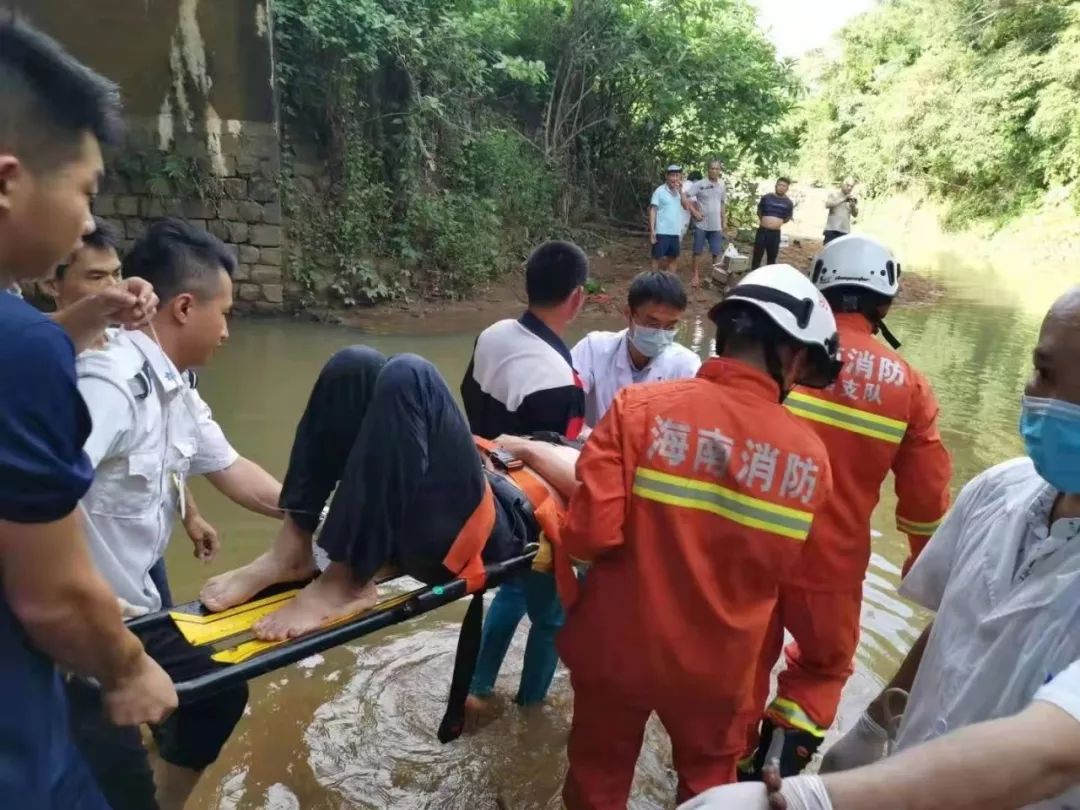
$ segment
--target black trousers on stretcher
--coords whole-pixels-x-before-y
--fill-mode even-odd
[[[484,496],[485,475],[468,426],[445,382],[431,363],[415,355],[399,355],[389,359],[371,348],[356,346],[337,352],[322,369],[296,432],[279,505],[304,529],[314,532],[325,504],[334,495],[318,541],[332,561],[348,564],[359,581],[368,581],[385,564],[397,565],[405,574],[435,585],[455,576],[441,564],[455,539]],[[484,562],[493,563],[518,555],[534,533],[525,498],[512,484],[493,480],[496,508],[496,523],[483,553]]]

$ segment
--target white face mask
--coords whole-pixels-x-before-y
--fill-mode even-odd
[[[633,346],[647,358],[656,358],[675,342],[676,329],[669,330],[653,327],[642,326],[634,323],[629,334],[629,339]]]

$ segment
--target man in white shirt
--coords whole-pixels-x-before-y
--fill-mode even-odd
[[[593,331],[580,340],[571,351],[574,366],[580,377],[586,394],[585,423],[591,430],[607,411],[618,391],[633,383],[689,378],[695,376],[701,364],[700,357],[674,340],[687,305],[687,295],[677,274],[660,271],[645,271],[636,276],[629,289],[627,306],[624,312],[628,326],[619,332]]]
[[[777,769],[766,769],[766,789],[759,783],[745,783],[715,788],[680,806],[678,810],[942,810],[1014,810],[1018,808],[1039,808],[1080,781],[1080,659],[1036,693],[1033,703],[1014,716],[972,725],[862,768],[820,776],[804,775],[781,781]]]
[[[700,284],[699,264],[707,242],[715,264],[722,254],[727,224],[726,217],[726,185],[722,176],[723,164],[718,160],[712,160],[708,166],[708,176],[693,183],[686,193],[689,200],[696,205],[701,217],[696,223],[694,230],[691,286],[696,287]]]
[[[969,482],[901,586],[901,594],[936,612],[935,619],[912,648],[896,675],[856,724],[825,756],[821,772],[845,770],[883,758],[890,735],[885,730],[886,691],[895,688],[911,692],[895,742],[908,769],[919,762],[932,774],[936,765],[929,753],[915,754],[924,744],[941,755],[951,752],[953,766],[962,774],[973,772],[965,758],[975,755],[957,744],[935,739],[959,729],[1019,714],[1034,700],[1054,703],[1058,710],[1036,709],[1044,719],[1065,713],[1080,721],[1080,610],[1080,286],[1060,297],[1047,314],[1033,356],[1035,370],[1024,392],[1020,424],[1028,456],[995,466]],[[787,801],[790,809],[879,807],[1016,807],[1024,802],[1044,801],[1026,806],[1040,810],[1066,810],[1080,806],[1080,791],[1068,781],[1048,779],[1054,790],[1030,793],[990,780],[1002,792],[987,794],[972,782],[963,787],[986,802],[959,802],[929,790],[926,781],[885,761],[877,773],[896,775],[888,802],[839,801],[831,782],[786,780],[785,790],[795,795],[808,785],[812,799]],[[989,769],[1014,769],[1006,744],[999,743],[1000,762]],[[754,807],[758,804],[702,804],[702,808]],[[866,777],[848,782],[838,777],[838,785],[867,785]],[[904,794],[925,794],[930,803],[920,804]],[[969,745],[980,736],[961,732]],[[1032,753],[1022,749],[1011,756],[1021,759]]]
[[[52,299],[56,309],[54,318],[65,319],[68,313],[81,307],[89,299],[105,294],[125,284],[121,277],[120,245],[118,235],[107,223],[95,216],[93,232],[84,236],[81,245],[54,272],[52,277],[39,282],[39,287],[45,295]],[[202,516],[189,488],[185,488],[183,500],[186,512],[182,519],[184,528],[194,546],[196,557],[208,563],[215,555],[218,547],[217,531]],[[164,609],[173,607],[164,559],[160,559],[151,571],[150,576],[161,597]],[[118,330],[108,328],[107,321],[103,321],[98,334],[84,336],[85,348],[104,349],[111,334]],[[189,381],[194,388],[194,374],[189,372]]]
[[[185,516],[184,485],[188,475],[203,474],[227,497],[253,511],[277,518],[280,484],[262,468],[236,453],[189,382],[188,370],[206,364],[228,336],[226,317],[232,306],[232,257],[217,238],[180,220],[165,219],[154,223],[123,261],[124,276],[139,275],[154,284],[162,304],[147,330],[113,335],[102,350],[85,352],[77,359],[78,385],[94,425],[84,448],[95,471],[94,482],[80,503],[93,560],[131,616],[160,609],[163,600],[149,572],[165,551],[178,513]],[[182,809],[204,768],[215,760],[246,706],[247,687],[235,688],[184,706],[154,731],[160,760],[150,765],[137,728],[110,727],[101,722],[94,692],[73,681],[69,686],[73,734],[114,810]],[[174,678],[208,658],[210,652],[190,646],[170,633],[142,637],[148,651]]]
[[[829,211],[823,234],[824,245],[835,239],[850,234],[852,219],[858,216],[857,199],[854,194],[854,179],[846,178],[842,183],[838,191],[831,192],[826,199],[826,206]]]

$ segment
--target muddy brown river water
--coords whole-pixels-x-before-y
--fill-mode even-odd
[[[344,810],[354,808],[452,808],[526,810],[558,807],[571,698],[567,673],[560,668],[548,705],[527,712],[507,705],[500,718],[477,735],[443,747],[434,737],[448,688],[462,605],[454,605],[254,681],[248,711],[220,761],[209,770],[190,807],[209,810]],[[1021,391],[1038,325],[1038,316],[998,294],[991,276],[967,274],[950,279],[950,293],[943,303],[899,309],[888,321],[904,342],[903,353],[930,377],[942,405],[941,427],[955,464],[954,490],[984,467],[1022,452],[1015,428]],[[481,322],[465,332],[378,336],[331,326],[238,320],[228,345],[200,376],[200,389],[236,448],[282,477],[292,433],[318,369],[334,350],[353,343],[368,343],[387,353],[413,351],[433,360],[456,391]],[[881,681],[891,673],[927,618],[895,594],[906,543],[891,525],[895,500],[888,485],[873,521],[879,537],[866,581],[857,669],[846,690],[837,728],[846,728]],[[219,558],[207,567],[195,561],[182,531],[175,536],[167,558],[175,596],[192,599],[205,578],[254,557],[272,537],[274,522],[243,512],[197,480],[193,485],[202,510],[218,529],[224,544]],[[631,807],[640,810],[671,807],[674,793],[669,751],[661,728],[651,726],[639,765]],[[692,308],[680,340],[706,356],[712,337],[701,307]],[[500,679],[501,694],[514,695],[526,626],[524,622]],[[593,319],[572,336],[600,325]],[[412,327],[427,332],[433,318]]]

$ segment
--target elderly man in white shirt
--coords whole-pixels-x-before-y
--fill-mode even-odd
[[[159,609],[163,601],[148,572],[165,551],[178,513],[183,517],[185,481],[189,475],[203,474],[230,499],[258,513],[276,517],[281,485],[258,465],[240,456],[226,439],[210,410],[190,385],[188,370],[205,364],[228,336],[226,317],[232,306],[232,257],[217,238],[182,221],[166,219],[153,224],[124,260],[123,274],[149,277],[161,301],[158,313],[143,332],[117,333],[101,351],[84,352],[77,360],[79,386],[94,425],[84,448],[95,470],[95,481],[81,503],[90,550],[97,566],[131,616]],[[94,692],[75,682],[69,685],[74,737],[113,808],[181,810],[203,770],[216,759],[243,712],[247,697],[246,687],[235,688],[184,706],[154,731],[159,759],[151,765],[137,730],[104,726]],[[174,679],[205,664],[211,653],[188,645],[170,632],[143,636],[144,646]]]
[[[646,271],[636,276],[629,289],[627,306],[624,313],[629,326],[618,332],[594,331],[582,338],[571,351],[574,367],[581,379],[586,393],[586,426],[591,429],[600,421],[620,389],[634,383],[695,377],[701,363],[700,357],[674,340],[687,305],[687,297],[679,277],[672,272]]]
[[[999,464],[970,481],[902,584],[901,593],[937,613],[935,619],[912,648],[897,674],[845,737],[826,753],[821,772],[841,771],[881,760],[890,741],[882,720],[890,689],[911,691],[895,743],[899,753],[895,767],[887,761],[863,772],[786,780],[783,804],[791,810],[881,808],[1028,808],[1032,810],[1069,810],[1080,807],[1078,755],[1053,749],[1079,737],[1073,724],[1080,716],[1080,578],[1080,286],[1061,296],[1046,315],[1033,356],[1034,371],[1023,396],[1020,425],[1028,456]],[[1049,727],[1033,749],[986,736],[1017,732],[1017,739],[1032,740],[1023,733],[1034,716]],[[700,808],[754,808],[765,792],[758,786],[757,803],[728,803],[734,792],[719,790]],[[1033,700],[1058,707],[1037,706],[1024,710]],[[953,739],[938,738],[967,727]],[[852,791],[862,785],[866,798]],[[974,771],[975,761],[987,770]],[[995,750],[999,761],[988,761]]]
[[[804,775],[781,781],[777,769],[766,770],[766,789],[759,783],[744,783],[715,788],[680,806],[679,810],[942,810],[1006,810],[1048,806],[1044,803],[1080,782],[1080,659],[1037,692],[1032,703],[1016,715],[969,726],[865,767],[819,776]]]

